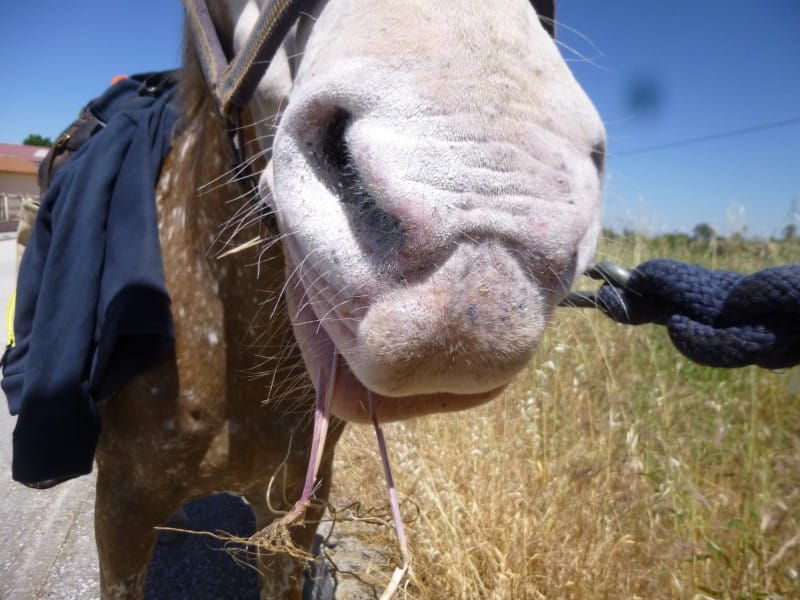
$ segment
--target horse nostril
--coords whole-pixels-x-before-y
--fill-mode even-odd
[[[351,220],[363,226],[370,232],[383,238],[385,242],[400,242],[402,238],[401,223],[384,209],[376,196],[381,193],[364,180],[348,139],[348,131],[353,122],[352,114],[343,109],[337,109],[332,114],[322,133],[320,148],[322,156],[320,158],[326,180],[333,193],[348,207]]]
[[[591,154],[591,158],[599,174],[603,173],[604,169],[606,153],[606,146],[604,142],[598,142],[592,146]]]
[[[348,128],[352,121],[352,116],[346,111],[342,109],[334,111],[323,133],[321,147],[323,160],[329,171],[339,172],[343,179],[352,175],[354,170],[353,159],[345,137]]]

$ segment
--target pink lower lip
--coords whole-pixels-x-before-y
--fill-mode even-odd
[[[378,419],[382,422],[387,422],[406,419],[434,413],[460,411],[483,404],[496,397],[504,388],[503,387],[485,393],[472,395],[440,394],[430,394],[406,397],[389,397],[373,393]],[[347,421],[359,423],[368,423],[371,419],[368,406],[367,390],[354,376],[343,360],[338,360],[337,384],[332,403],[332,411],[334,415]]]

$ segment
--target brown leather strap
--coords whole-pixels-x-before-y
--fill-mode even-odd
[[[220,115],[227,120],[234,111],[244,107],[250,99],[288,31],[302,12],[309,10],[317,0],[271,0],[263,10],[243,49],[229,62],[222,48],[205,0],[183,0],[189,27],[197,49],[206,79],[215,97]]]
[[[43,196],[49,187],[55,174],[64,163],[87,141],[98,131],[104,127],[105,123],[98,118],[87,105],[82,111],[79,117],[63,132],[59,136],[54,144],[50,149],[46,157],[39,167],[38,174],[38,182],[40,189],[40,194]]]

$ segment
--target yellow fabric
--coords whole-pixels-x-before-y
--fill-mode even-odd
[[[6,323],[8,335],[8,346],[15,346],[15,339],[13,326],[14,322],[15,306],[15,300],[16,292],[14,289],[9,299],[7,304],[6,319]]]

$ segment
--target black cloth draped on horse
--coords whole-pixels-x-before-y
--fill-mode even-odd
[[[174,347],[174,334],[160,251],[154,192],[161,165],[169,152],[179,114],[175,106],[175,78],[169,73],[136,76],[120,81],[86,107],[93,117],[91,136],[56,173],[44,197],[18,273],[14,327],[15,341],[4,356],[2,385],[12,414],[19,414],[13,437],[12,475],[15,480],[35,486],[47,480],[64,480],[91,472],[100,425],[94,403],[166,357]]]

